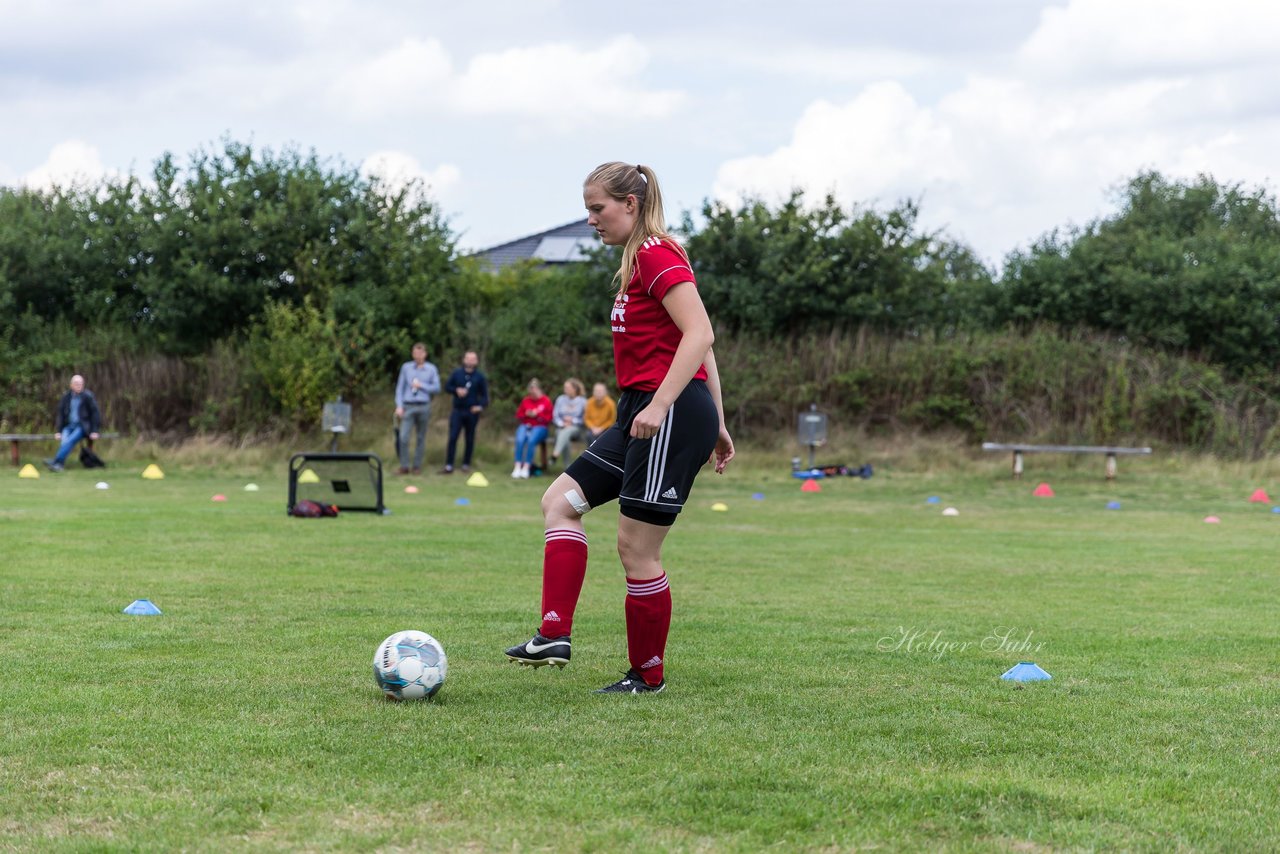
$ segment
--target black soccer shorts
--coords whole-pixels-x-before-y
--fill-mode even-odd
[[[648,439],[635,439],[629,435],[633,419],[652,401],[653,392],[624,390],[619,398],[616,423],[598,437],[566,470],[583,487],[585,500],[594,507],[617,498],[623,515],[653,524],[670,525],[688,498],[697,474],[713,452],[719,433],[719,417],[713,400],[704,380],[692,380],[676,399],[655,436]]]

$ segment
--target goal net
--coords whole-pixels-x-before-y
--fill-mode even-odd
[[[299,501],[308,500],[327,505],[336,505],[340,511],[365,511],[383,514],[388,513],[383,501],[383,486],[382,463],[377,455],[370,453],[332,453],[308,452],[292,455],[289,464],[289,482],[288,513]]]

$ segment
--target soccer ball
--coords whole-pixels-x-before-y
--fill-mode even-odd
[[[396,700],[430,699],[443,685],[447,672],[447,659],[442,646],[437,640],[424,632],[409,630],[395,633],[387,638],[378,646],[373,659],[374,680],[387,697]]]

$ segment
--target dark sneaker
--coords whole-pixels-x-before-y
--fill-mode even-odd
[[[661,692],[665,687],[665,679],[655,685],[650,685],[645,682],[640,674],[630,668],[622,679],[599,690],[594,693],[622,693],[633,694]]]
[[[571,651],[570,636],[549,639],[536,632],[530,641],[507,649],[505,654],[510,659],[524,666],[538,667],[550,664],[563,668],[570,660]]]
[[[45,459],[43,462],[48,469],[53,472],[61,472],[64,470],[64,466],[53,459]]]
[[[468,464],[464,464],[461,468],[462,473],[467,473],[471,471],[471,466]]]
[[[446,475],[451,475],[454,471],[452,466],[447,465],[439,470],[439,474]]]

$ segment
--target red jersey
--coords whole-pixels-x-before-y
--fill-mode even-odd
[[[611,316],[617,381],[620,388],[653,391],[658,388],[670,368],[682,334],[661,301],[673,286],[686,282],[697,284],[689,262],[677,248],[655,236],[646,240],[638,250],[632,275],[626,293],[616,297]],[[700,365],[693,378],[706,380],[707,373],[704,365]]]
[[[551,425],[553,410],[553,404],[549,397],[545,395],[538,397],[526,396],[517,407],[517,419],[520,423],[533,427]]]

